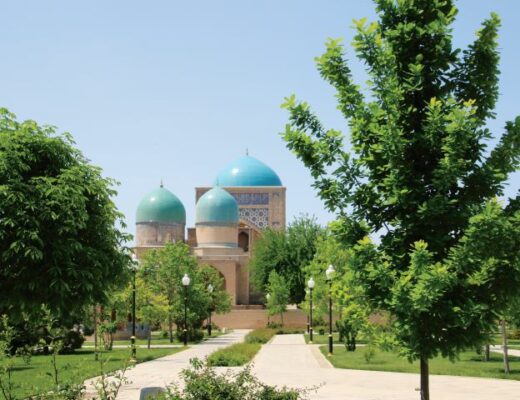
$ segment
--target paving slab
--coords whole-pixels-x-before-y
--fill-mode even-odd
[[[118,400],[138,400],[140,396],[140,389],[150,387],[166,387],[174,381],[179,381],[178,376],[181,371],[189,366],[189,360],[193,358],[203,359],[213,352],[221,348],[243,341],[245,335],[251,330],[243,329],[238,329],[228,334],[206,340],[207,341],[191,346],[187,349],[178,353],[159,358],[151,361],[138,364],[133,368],[127,371],[126,376],[130,382],[121,387],[120,391],[117,397]],[[98,378],[93,378],[85,381],[87,393],[86,398],[91,398],[96,393],[93,384]]]
[[[272,385],[304,388],[322,384],[323,386],[316,392],[309,395],[309,399],[350,400],[419,400],[420,395],[416,389],[419,385],[419,374],[338,369],[332,368],[326,359],[317,348],[318,346],[306,345],[302,335],[278,335],[268,344],[264,345],[254,360],[254,371],[258,378],[264,382]],[[430,380],[431,398],[435,400],[520,400],[520,381],[448,376],[431,375]]]

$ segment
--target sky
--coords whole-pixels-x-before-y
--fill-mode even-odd
[[[337,109],[333,89],[319,77],[313,57],[322,55],[327,37],[342,38],[348,45],[353,37],[352,20],[364,17],[375,21],[374,4],[368,0],[269,0],[257,1],[231,0],[190,2],[113,0],[88,2],[22,0],[3,3],[0,30],[0,107],[6,107],[22,120],[29,119],[56,126],[59,132],[69,131],[86,157],[102,168],[104,174],[120,182],[115,204],[125,214],[129,233],[135,233],[135,210],[140,200],[163,181],[165,186],[180,198],[187,210],[187,226],[194,226],[195,186],[210,186],[220,169],[247,151],[273,168],[287,188],[287,221],[301,214],[315,215],[322,225],[333,219],[316,196],[309,173],[284,144],[280,136],[287,121],[287,113],[279,107],[285,96],[294,95],[310,103],[327,128],[341,129],[348,137],[348,127]],[[518,49],[520,2],[509,0],[465,0],[457,2],[459,13],[454,28],[454,45],[464,48],[472,41],[481,21],[494,11],[502,17],[503,25],[500,31],[501,70],[500,97],[496,110],[497,118],[488,125],[495,135],[501,135],[505,122],[520,114],[519,80],[520,56]],[[355,77],[361,85],[366,79],[363,67],[348,47],[348,56]],[[512,197],[520,187],[520,173],[512,175],[506,194]]]

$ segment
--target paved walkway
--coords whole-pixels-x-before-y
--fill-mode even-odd
[[[165,387],[173,381],[178,381],[178,375],[182,369],[188,367],[190,358],[198,358],[202,359],[218,349],[243,341],[245,335],[251,330],[238,329],[228,334],[213,338],[199,344],[194,345],[188,349],[175,354],[156,359],[145,363],[138,364],[127,372],[126,376],[130,382],[122,387],[117,398],[120,400],[139,400],[140,388],[149,387]],[[95,391],[91,383],[97,378],[93,378],[85,382],[87,390],[87,394],[86,398],[91,398]]]
[[[319,351],[318,346],[306,345],[302,335],[278,335],[271,343],[264,345],[254,361],[254,369],[257,376],[265,383],[293,387],[307,387],[327,383],[316,392],[310,395],[310,399],[351,400],[419,400],[419,393],[415,390],[419,385],[419,374],[336,369],[332,367]],[[453,400],[518,400],[520,396],[520,381],[434,375],[430,377],[431,395],[432,399]]]
[[[491,347],[490,345],[490,350],[497,353],[503,353],[503,350],[501,345],[492,345]],[[512,349],[508,348],[508,354],[512,356],[515,356],[520,357],[520,350]]]

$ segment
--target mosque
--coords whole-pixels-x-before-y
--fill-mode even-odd
[[[227,165],[217,176],[212,187],[195,187],[196,211],[195,226],[186,229],[186,216],[185,207],[178,197],[162,185],[145,196],[138,205],[136,216],[136,240],[135,253],[140,258],[151,249],[163,247],[166,243],[182,241],[187,243],[200,264],[210,265],[220,272],[226,288],[232,299],[232,304],[237,307],[260,304],[262,295],[255,293],[251,286],[249,272],[247,267],[251,257],[251,249],[264,228],[284,229],[286,224],[286,190],[276,172],[259,160],[247,154]]]

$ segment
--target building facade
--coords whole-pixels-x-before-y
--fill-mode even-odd
[[[162,186],[146,195],[138,206],[136,216],[136,244],[135,251],[138,257],[142,257],[150,249],[163,247],[166,243],[183,241],[187,243],[200,264],[209,265],[218,270],[235,306],[244,306],[261,303],[260,293],[255,293],[251,285],[248,267],[254,243],[265,228],[284,229],[286,224],[286,190],[276,172],[262,162],[246,154],[226,166],[217,176],[212,187],[195,187],[196,213],[194,226],[186,229],[186,215],[184,205],[174,194]]]

